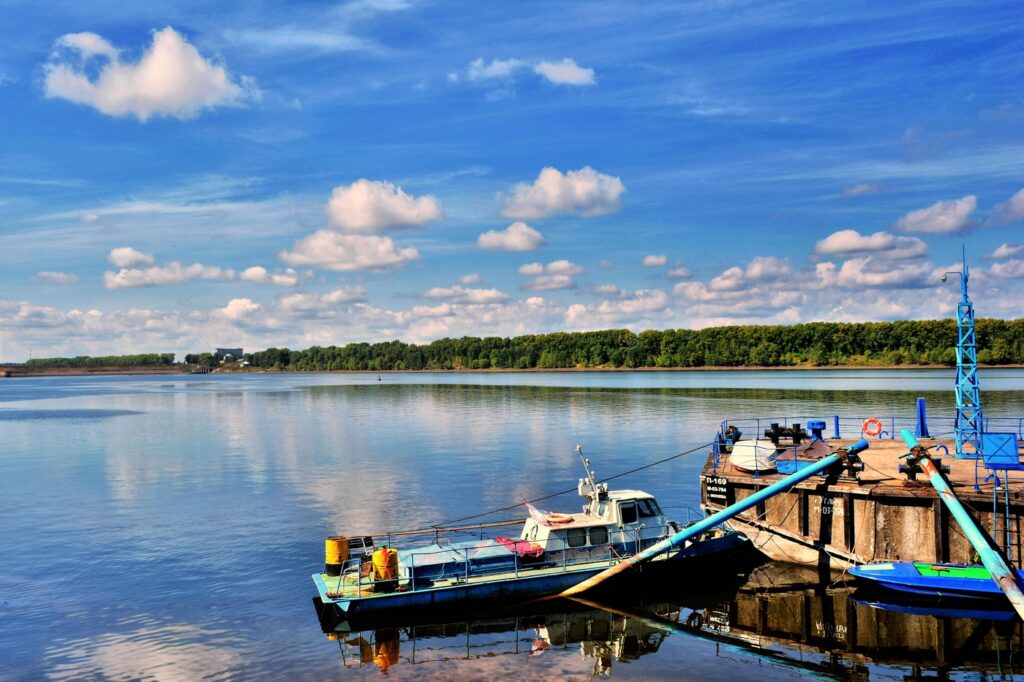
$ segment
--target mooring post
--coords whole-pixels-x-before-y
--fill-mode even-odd
[[[977,552],[983,564],[997,585],[1006,595],[1012,606],[1021,618],[1024,618],[1024,595],[1015,573],[1005,562],[998,552],[991,546],[934,463],[909,429],[902,429],[901,434],[904,441],[911,450],[923,472],[927,474],[940,499],[963,530],[965,536]]]

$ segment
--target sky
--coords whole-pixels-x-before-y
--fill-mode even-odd
[[[942,272],[957,271],[965,248],[979,317],[1024,317],[1024,19],[1017,2],[562,2],[506,3],[351,0],[347,2],[0,2],[0,362],[52,356],[208,351],[216,347],[289,347],[620,328],[638,330],[817,321],[871,321],[948,317],[956,311],[958,277],[941,284]]]

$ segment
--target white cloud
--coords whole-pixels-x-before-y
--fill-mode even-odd
[[[470,273],[465,275],[464,275],[459,278],[459,283],[464,285],[475,284],[480,283],[483,279],[479,273]]]
[[[691,277],[693,273],[688,268],[683,265],[679,265],[673,268],[672,268],[667,271],[667,276],[672,279],[687,279]]]
[[[116,272],[104,272],[104,284],[107,289],[128,288],[181,284],[198,279],[205,280],[231,280],[235,278],[235,272],[230,269],[225,269],[214,266],[208,266],[198,263],[184,266],[174,260],[165,266],[152,266],[145,268],[123,268]]]
[[[595,73],[593,69],[578,66],[572,58],[565,58],[559,62],[543,61],[534,66],[534,71],[552,83],[577,86],[592,85],[596,83]]]
[[[882,230],[870,235],[863,235],[855,230],[848,229],[836,232],[817,242],[814,253],[823,256],[876,253],[880,256],[895,259],[912,258],[925,256],[927,252],[927,244],[918,238],[897,236]]]
[[[599,329],[611,326],[645,321],[651,324],[671,317],[670,308],[671,301],[667,293],[661,290],[654,289],[631,292],[622,292],[614,299],[607,299],[595,305],[572,304],[566,309],[565,324],[574,329]]]
[[[122,63],[119,51],[103,38],[93,33],[68,34],[57,40],[55,53],[44,67],[46,97],[60,98],[92,107],[109,116],[132,116],[143,122],[154,116],[167,116],[182,119],[195,118],[202,110],[221,106],[242,104],[247,98],[257,98],[260,93],[250,79],[243,77],[236,82],[223,66],[202,57],[198,50],[172,28],[168,27],[153,33],[153,41],[137,63]],[[96,68],[85,69],[93,58],[105,60],[93,81],[91,74]],[[77,53],[77,59],[68,53]]]
[[[154,257],[150,254],[141,252],[136,250],[131,247],[119,247],[111,250],[107,257],[110,263],[119,268],[129,268],[147,265],[153,265],[155,261]]]
[[[971,215],[977,207],[977,199],[975,195],[969,195],[960,199],[939,201],[928,207],[911,212],[900,218],[895,225],[896,230],[911,232],[940,233],[951,233],[963,231],[972,225]]]
[[[233,321],[240,321],[261,310],[261,305],[248,298],[237,298],[230,300],[226,306],[214,310],[211,314]]]
[[[927,263],[895,263],[878,259],[872,255],[847,259],[838,270],[827,267],[832,264],[820,264],[816,272],[822,286],[830,286],[834,285],[845,288],[880,288],[897,289],[926,287],[934,283],[929,281],[932,274],[932,266]]]
[[[626,190],[619,178],[600,173],[588,166],[576,171],[570,171],[563,175],[559,170],[546,166],[532,184],[520,183],[513,187],[502,212],[507,217],[522,219],[542,218],[559,213],[575,213],[588,217],[606,214],[616,211],[621,207],[621,196]]]
[[[876,193],[880,191],[881,189],[880,185],[873,183],[862,183],[843,187],[842,192],[844,196],[850,197]]]
[[[998,279],[1017,279],[1024,278],[1024,260],[1020,259],[1012,259],[1002,262],[993,264],[988,271],[992,276]]]
[[[751,260],[745,268],[733,267],[728,269],[708,282],[707,289],[714,291],[740,291],[748,288],[754,283],[781,279],[792,275],[792,269],[787,259],[783,259],[767,256],[758,256]]]
[[[301,280],[299,273],[292,269],[271,273],[265,268],[261,266],[252,266],[242,271],[239,276],[243,280],[261,284],[270,284],[278,286],[296,286]]]
[[[606,298],[621,298],[627,293],[619,287],[613,284],[602,284],[594,287],[594,292],[599,295]]]
[[[1004,243],[995,249],[989,256],[990,259],[997,260],[1001,260],[1018,256],[1024,253],[1024,244],[1016,244]]]
[[[78,275],[69,273],[49,271],[42,271],[31,277],[35,281],[43,281],[61,284],[73,284],[79,281]]]
[[[467,288],[460,285],[456,285],[452,287],[434,287],[423,293],[425,298],[443,299],[474,304],[485,304],[505,302],[509,296],[497,289]]]
[[[361,179],[350,185],[335,187],[325,209],[331,224],[344,231],[357,232],[376,232],[397,228],[419,227],[442,218],[442,210],[439,202],[431,194],[417,198],[407,194],[400,188],[389,182],[373,181]]]
[[[1000,203],[995,206],[993,210],[993,220],[997,223],[1002,224],[1014,222],[1024,219],[1024,189],[1020,189],[1005,202]]]
[[[667,261],[667,255],[656,255],[652,254],[644,257],[642,263],[646,267],[660,267],[666,265]]]
[[[531,277],[524,285],[525,290],[541,291],[548,290],[573,289],[578,285],[571,276],[584,272],[583,268],[565,259],[561,259],[544,265],[536,262],[522,265],[518,270],[519,274]]]
[[[490,230],[479,235],[478,242],[479,247],[486,250],[525,251],[534,251],[544,243],[544,237],[540,232],[521,221],[516,221],[503,230]]]
[[[329,230],[320,230],[294,243],[292,251],[281,251],[279,257],[287,264],[293,266],[313,266],[340,272],[365,271],[381,271],[399,268],[420,257],[419,252],[413,247],[398,248],[391,238],[372,235],[354,235],[342,234]]]
[[[482,57],[471,62],[467,70],[466,75],[467,79],[473,82],[500,79],[506,79],[510,78],[516,70],[526,65],[526,62],[518,59],[493,59],[487,64]]]
[[[552,290],[573,289],[578,286],[571,276],[560,274],[543,274],[535,277],[524,284],[524,289],[532,291],[543,291]]]
[[[336,288],[322,295],[300,292],[282,295],[277,300],[277,304],[282,311],[299,314],[316,313],[323,313],[337,308],[355,303],[363,303],[366,299],[366,289],[358,286],[347,286]]]

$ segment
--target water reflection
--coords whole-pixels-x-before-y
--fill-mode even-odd
[[[446,619],[412,615],[375,621],[346,622],[317,604],[319,622],[329,641],[337,642],[342,666],[365,675],[440,676],[507,676],[510,671],[532,670],[526,676],[556,672],[569,678],[621,675],[622,664],[645,658],[644,678],[669,677],[715,679],[744,677],[742,669],[753,662],[760,677],[816,677],[832,679],[948,679],[965,670],[979,673],[982,679],[1008,679],[1023,672],[1017,655],[1024,643],[1021,623],[996,603],[937,607],[926,603],[886,603],[857,594],[837,573],[823,576],[811,569],[767,563],[733,583],[707,584],[702,594],[663,594],[671,585],[660,585],[662,592],[616,596],[614,601],[558,600],[468,616],[449,615]],[[653,662],[664,653],[663,665]]]

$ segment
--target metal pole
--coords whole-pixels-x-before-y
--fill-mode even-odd
[[[581,593],[593,587],[639,563],[649,560],[722,523],[753,507],[762,501],[787,490],[798,483],[811,477],[841,461],[841,454],[833,454],[790,475],[779,481],[756,492],[722,510],[703,519],[642,551],[588,579],[562,592],[557,596],[566,597]],[[869,447],[867,441],[861,440],[847,448],[847,454],[855,454]]]
[[[1019,615],[1024,619],[1024,596],[1015,574],[1000,555],[989,543],[961,503],[945,479],[920,445],[909,429],[902,429],[901,436],[910,449],[920,448],[921,455],[918,459],[918,463],[936,490],[940,498],[964,532],[965,536],[978,553],[984,566],[998,586],[1006,595],[1012,606]]]

